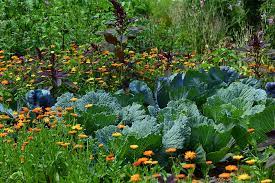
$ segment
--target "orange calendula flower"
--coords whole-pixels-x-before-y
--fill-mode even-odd
[[[122,136],[122,134],[118,132],[115,132],[113,133],[112,134],[113,137],[118,137]]]
[[[256,163],[256,160],[254,159],[249,160],[245,161],[248,165],[252,165]]]
[[[69,114],[74,117],[78,117],[78,114],[74,113]]]
[[[248,131],[248,133],[252,133],[256,130],[254,128],[250,128],[246,131]]]
[[[0,83],[3,85],[8,85],[9,83],[9,81],[8,80],[4,80]]]
[[[177,149],[175,148],[169,148],[164,151],[167,153],[173,153],[177,151]]]
[[[229,179],[231,175],[230,173],[221,173],[223,174],[219,174],[219,178],[225,179]]]
[[[195,169],[196,165],[194,164],[184,164],[182,167],[185,169]]]
[[[64,109],[67,111],[73,111],[75,109],[72,107],[68,107]]]
[[[32,112],[37,113],[41,113],[42,112],[42,108],[38,107],[34,109],[33,108]]]
[[[32,131],[35,132],[39,132],[43,129],[39,128],[36,127],[35,129],[34,127]]]
[[[89,137],[85,134],[80,134],[77,136],[81,139],[87,138]]]
[[[242,174],[237,177],[239,181],[240,180],[243,181],[248,180],[252,179],[251,178],[248,174]]]
[[[130,181],[131,182],[137,182],[141,181],[141,179],[140,174],[135,174],[131,176]]]
[[[117,128],[122,129],[123,129],[127,126],[121,124],[117,126]]]
[[[154,152],[151,150],[146,150],[148,151],[144,151],[143,154],[143,155],[151,157],[153,154],[154,156]]]
[[[134,150],[138,148],[140,146],[136,145],[130,145],[130,148]]]
[[[4,125],[2,124],[0,124],[0,129],[4,128]]]
[[[179,179],[183,179],[187,176],[184,174],[178,174],[177,176],[176,174],[176,179],[181,180]]]
[[[245,158],[241,155],[234,155],[233,158],[235,160],[239,160]]]
[[[0,133],[0,137],[5,137],[9,134],[5,132],[4,133]]]
[[[185,152],[184,156],[186,160],[192,160],[196,158],[196,153],[192,151],[189,151]]]
[[[115,160],[115,158],[113,154],[111,154],[106,157],[106,161],[111,161]]]
[[[229,165],[224,168],[228,171],[232,171],[230,172],[234,171],[237,171],[238,169],[238,167],[234,165]]]

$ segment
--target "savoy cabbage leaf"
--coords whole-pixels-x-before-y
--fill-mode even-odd
[[[238,82],[234,82],[228,88],[218,90],[216,94],[208,98],[207,101],[203,107],[204,114],[209,117],[213,119],[217,122],[223,122],[224,124],[237,123],[247,116],[251,116],[264,110],[266,101],[267,100],[267,96],[264,90],[254,88],[254,87]]]
[[[174,122],[172,126],[171,123],[168,125],[164,124],[166,127],[166,128],[163,132],[162,142],[165,149],[166,148],[173,148],[182,149],[186,146],[185,145],[189,143],[189,139],[191,134],[191,129],[188,125],[188,118],[184,116],[181,117],[175,121]],[[167,129],[167,126],[169,126],[172,128],[168,129]]]
[[[140,121],[146,117],[146,111],[144,110],[142,105],[135,103],[131,104],[133,105],[129,105],[127,106],[122,108],[119,114],[119,115],[121,119],[120,119],[123,124],[130,125],[134,122],[136,121]]]

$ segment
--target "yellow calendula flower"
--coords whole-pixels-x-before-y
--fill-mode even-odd
[[[245,158],[241,155],[234,155],[233,158],[235,160],[239,160]]]
[[[87,138],[89,137],[85,134],[80,134],[77,136],[81,139]]]
[[[78,131],[83,129],[80,124],[77,124],[73,126],[72,127],[73,130],[78,130]]]
[[[122,136],[122,134],[118,132],[115,132],[111,135],[114,137],[118,137]]]
[[[73,135],[77,133],[77,131],[76,130],[72,130],[68,132],[68,134]]]
[[[58,145],[60,145],[64,143],[65,142],[60,141],[55,143]]]
[[[68,143],[59,144],[63,147],[66,148],[71,144],[69,143]]]
[[[272,180],[270,179],[264,179],[266,180],[262,180],[261,183],[272,183]]]
[[[92,104],[89,104],[85,105],[85,109],[86,107],[87,109],[92,107],[94,105]]]
[[[74,102],[78,100],[78,99],[74,97],[69,100],[72,102]]]
[[[240,180],[243,181],[248,180],[252,179],[251,178],[248,174],[242,174],[237,177],[239,181]]]
[[[140,146],[136,145],[130,145],[130,148],[134,150],[138,148]]]
[[[245,161],[247,164],[252,165],[256,163],[256,160],[254,159],[249,160]]]
[[[82,149],[83,147],[83,145],[81,144],[77,144],[73,146],[73,149]]]

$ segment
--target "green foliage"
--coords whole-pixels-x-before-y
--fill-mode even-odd
[[[189,142],[191,133],[191,129],[188,125],[188,121],[187,117],[181,116],[183,117],[180,117],[176,120],[173,123],[170,129],[165,128],[162,140],[163,145],[165,149],[171,148],[184,149]],[[164,123],[165,126],[169,125],[165,123]]]
[[[119,114],[121,123],[127,125],[131,125],[133,122],[142,120],[143,119],[146,117],[146,111],[144,110],[142,105],[136,103],[132,103],[132,105],[128,105],[128,106],[122,108],[121,112]]]
[[[217,162],[223,158],[226,154],[230,148],[229,143],[231,136],[230,131],[221,130],[220,128],[218,129],[214,126],[216,125],[211,125],[201,124],[203,125],[198,125],[192,128],[191,137],[192,140],[190,142],[192,146],[201,145],[207,154],[206,157],[211,160],[215,162]]]
[[[232,123],[240,123],[244,117],[252,115],[260,112],[264,110],[267,97],[266,92],[260,89],[256,89],[250,86],[237,82],[231,84],[228,88],[218,90],[216,94],[208,98],[207,101],[203,107],[204,114],[209,117],[213,118],[217,122],[221,122],[228,125]]]
[[[265,110],[261,112],[256,114],[249,119],[249,127],[253,128],[255,129],[255,133],[254,135],[258,142],[266,139],[266,133],[267,133],[275,129],[275,107],[274,105],[266,108],[265,109]]]
[[[67,47],[73,42],[76,42],[80,44],[85,44],[90,41],[101,40],[94,34],[99,30],[105,27],[105,23],[111,16],[111,12],[107,12],[109,5],[106,1],[60,1],[56,0],[52,1],[43,1],[39,0],[23,1],[16,0],[14,1],[3,1],[0,8],[1,12],[0,17],[1,22],[0,27],[0,32],[1,36],[0,40],[1,48],[13,52],[23,53],[27,49],[33,49],[37,47],[43,48],[53,45],[60,49]]]

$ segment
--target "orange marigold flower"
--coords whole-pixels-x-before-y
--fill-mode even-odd
[[[136,145],[130,145],[130,148],[134,150],[138,148],[140,146]]]
[[[154,152],[151,150],[146,150],[148,151],[144,151],[143,154],[143,155],[151,157],[153,154],[154,156]]]
[[[225,179],[229,179],[231,175],[230,173],[221,173],[223,174],[219,174],[219,178]]]
[[[196,165],[194,164],[184,164],[182,167],[185,169],[195,169]]]
[[[224,168],[228,171],[237,171],[238,169],[238,167],[234,165],[229,165]]]
[[[207,166],[208,165],[210,165],[214,162],[210,161],[206,161]]]
[[[177,149],[175,148],[169,148],[164,151],[167,153],[173,153],[177,151]]]
[[[196,158],[196,153],[192,151],[189,151],[185,152],[184,156],[186,160],[192,160]]]
[[[131,182],[137,182],[141,181],[141,179],[140,174],[135,174],[131,176],[130,181]]]

